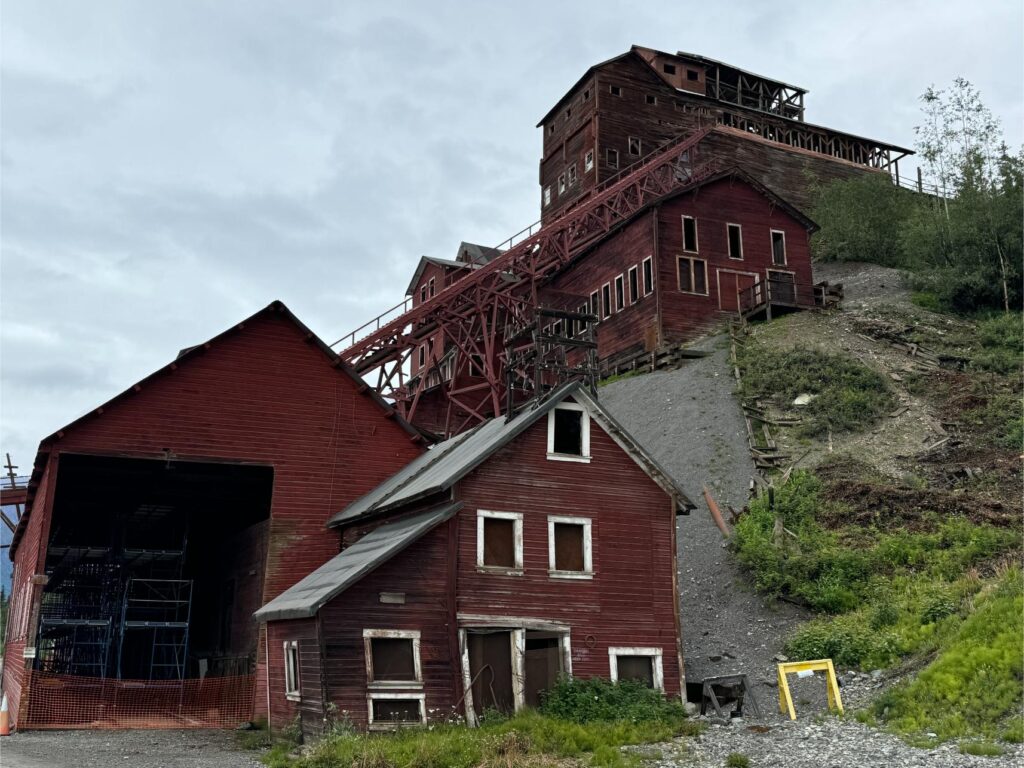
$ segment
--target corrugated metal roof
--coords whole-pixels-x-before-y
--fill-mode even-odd
[[[314,616],[321,607],[376,568],[396,555],[436,526],[452,517],[462,507],[460,502],[433,508],[426,512],[382,524],[254,613],[254,617],[259,621],[306,618]]]
[[[372,514],[380,514],[447,490],[501,448],[509,443],[568,396],[587,407],[594,420],[668,493],[678,498],[680,507],[687,510],[694,507],[676,483],[577,381],[563,386],[541,403],[528,407],[510,422],[498,416],[469,431],[434,446],[390,478],[331,518],[328,525],[335,526]]]

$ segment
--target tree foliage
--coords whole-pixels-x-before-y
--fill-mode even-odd
[[[1022,263],[1024,259],[1024,193],[1024,149],[1013,154],[1003,140],[1000,124],[983,103],[978,91],[967,81],[959,77],[948,90],[929,88],[922,96],[923,122],[916,128],[917,148],[928,175],[940,193],[936,195],[919,194],[900,189],[881,176],[835,182],[817,189],[813,216],[822,228],[811,243],[816,257],[823,260],[861,260],[906,269],[914,275],[915,288],[928,294],[935,304],[962,313],[999,308],[1005,311],[1022,306]]]

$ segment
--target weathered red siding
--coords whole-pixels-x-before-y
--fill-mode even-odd
[[[770,233],[772,229],[785,231],[787,266],[778,269],[795,273],[797,284],[803,286],[805,303],[813,305],[813,296],[807,293],[812,282],[808,232],[804,225],[747,184],[734,180],[724,179],[666,202],[657,209],[658,235],[657,265],[662,341],[669,344],[695,338],[725,316],[735,316],[735,312],[722,311],[719,289],[719,270],[756,275],[762,281],[767,280],[767,272],[772,266]],[[677,266],[679,256],[690,256],[707,262],[707,296],[680,292]],[[684,215],[691,216],[697,221],[698,251],[693,254],[682,251],[682,219]],[[742,226],[743,260],[729,259],[726,226],[729,222]]]
[[[679,695],[681,678],[675,615],[673,545],[676,518],[669,498],[594,421],[591,425],[591,463],[560,462],[547,460],[547,423],[544,417],[511,444],[501,450],[459,484],[457,497],[467,505],[458,513],[458,613],[535,618],[570,623],[574,677],[609,676],[609,646],[649,646],[662,648],[666,694]],[[476,566],[476,510],[523,512],[524,572],[516,577],[478,572]],[[594,579],[590,580],[555,579],[548,576],[548,515],[571,515],[592,518]]]
[[[266,571],[261,598],[266,603],[338,552],[338,538],[324,527],[330,516],[404,466],[422,450],[384,409],[359,391],[356,381],[333,367],[328,357],[283,315],[269,309],[247,321],[244,330],[219,337],[207,349],[167,373],[148,380],[138,392],[109,405],[103,413],[73,425],[52,447],[54,457],[65,451],[157,457],[168,447],[179,460],[220,460],[273,466],[274,476]],[[48,498],[36,496],[26,533],[17,550],[16,566],[19,582],[43,568],[39,551],[45,551],[50,521]],[[265,647],[261,641],[257,658],[257,712],[265,707]],[[4,677],[17,686],[14,670]],[[26,636],[34,640],[35,622]]]

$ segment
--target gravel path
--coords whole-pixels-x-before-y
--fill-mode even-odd
[[[679,576],[686,678],[691,684],[710,676],[747,673],[762,709],[771,710],[776,699],[774,655],[780,652],[782,639],[808,614],[792,605],[762,598],[752,592],[723,544],[723,537],[713,523],[701,493],[705,483],[720,506],[731,505],[738,509],[746,503],[754,468],[749,456],[744,422],[735,396],[726,337],[708,338],[700,347],[711,351],[710,356],[688,361],[677,370],[658,372],[617,381],[599,389],[599,399],[680,484],[698,508],[678,523]]]
[[[255,759],[258,753],[239,751],[234,732],[211,730],[143,730],[97,731],[76,730],[72,731],[35,731],[19,732],[0,740],[0,765],[4,768],[111,768],[117,765],[129,768],[252,768],[263,765]]]
[[[812,719],[774,724],[769,727],[740,723],[728,725],[710,725],[707,731],[696,739],[684,739],[658,746],[660,757],[645,763],[649,768],[683,768],[687,766],[725,766],[728,755],[739,752],[749,758],[751,768],[955,768],[981,766],[1000,768],[1021,765],[1024,753],[1020,745],[1003,745],[1007,752],[997,757],[962,755],[956,742],[944,744],[934,749],[920,749],[909,746],[893,735],[876,730],[852,720],[826,718],[818,723]]]

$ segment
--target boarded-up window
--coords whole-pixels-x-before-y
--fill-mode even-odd
[[[416,673],[413,640],[409,638],[389,638],[375,637],[370,639],[372,662],[372,682],[385,681],[413,681],[417,679]]]
[[[684,257],[680,257],[678,261],[679,279],[679,290],[687,293],[708,294],[707,283],[706,261]]]
[[[554,523],[555,570],[581,572],[585,570],[584,544],[584,525],[580,524]]]
[[[727,224],[729,257],[735,259],[743,259],[742,245],[741,226],[734,224]]]
[[[785,236],[783,232],[779,231],[771,231],[772,245],[772,250],[773,264],[778,265],[784,265],[787,263],[786,259]]]
[[[374,723],[422,723],[422,713],[421,708],[422,702],[418,699],[376,699],[371,699],[373,709],[372,716]]]
[[[618,680],[632,679],[641,681],[648,687],[654,688],[653,658],[649,656],[621,656],[616,656],[617,674]]]
[[[515,520],[486,517],[483,520],[483,564],[487,566],[495,566],[512,568],[516,567],[515,548]]]
[[[553,452],[568,455],[583,455],[583,437],[582,430],[583,412],[576,410],[557,408],[554,413],[554,435]]]
[[[696,221],[693,217],[684,216],[682,220],[683,222],[683,251],[695,252],[698,250],[697,229]]]

